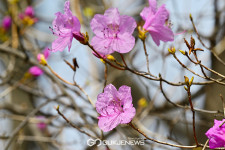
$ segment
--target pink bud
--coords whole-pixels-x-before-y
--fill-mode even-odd
[[[29,69],[29,73],[36,77],[37,77],[43,74],[43,70],[41,70],[38,66],[34,66]]]
[[[3,19],[2,23],[2,27],[6,30],[7,30],[11,27],[12,21],[10,16],[5,16]]]
[[[84,35],[79,32],[74,32],[73,35],[73,37],[77,40],[81,42],[85,40]]]
[[[25,15],[32,17],[34,17],[34,10],[32,6],[28,6],[25,10]]]

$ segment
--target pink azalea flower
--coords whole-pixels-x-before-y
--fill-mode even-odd
[[[134,46],[135,42],[135,38],[132,35],[133,32],[137,25],[136,24],[135,20],[131,17],[124,15],[120,15],[118,9],[116,8],[111,8],[107,10],[106,10],[103,16],[99,14],[95,15],[90,24],[93,31],[93,32],[97,35],[92,38],[91,44],[94,48],[95,50],[104,55],[110,54],[114,52],[125,53],[131,51]]]
[[[131,88],[127,86],[124,85],[120,87],[118,91],[117,90],[111,83],[104,88],[104,93],[100,93],[97,98],[96,107],[97,112],[100,114],[98,123],[99,128],[106,132],[111,130],[120,124],[126,124],[130,122],[133,118],[135,115],[136,111],[134,107],[133,106],[132,101]]]
[[[54,15],[57,15],[52,24],[53,25],[53,29],[51,29],[53,33],[54,34],[59,37],[52,43],[52,51],[54,52],[59,51],[63,51],[68,45],[68,48],[69,52],[71,47],[73,37],[80,41],[84,39],[83,35],[80,32],[80,27],[81,29],[80,23],[77,17],[73,16],[71,10],[69,9],[70,3],[69,1],[66,1],[64,7],[64,12],[66,13],[62,14],[61,12],[58,12]],[[53,30],[54,28],[54,32]]]
[[[220,126],[225,120],[224,118],[222,121],[214,120],[214,126],[207,131],[206,134],[206,135],[209,139],[209,146],[211,149],[223,147],[224,149],[225,145],[225,124],[223,124],[220,128]]]
[[[43,72],[38,66],[34,66],[29,69],[29,73],[36,77],[37,77],[43,74]]]
[[[166,20],[168,20],[169,14],[169,13],[165,7],[165,4],[163,5],[157,10],[157,4],[156,0],[149,0],[149,7],[145,7],[140,14],[142,18],[145,22],[143,28],[151,34],[153,40],[157,45],[158,47],[160,44],[160,40],[165,42],[174,40],[174,35],[172,31],[169,27],[165,25]]]
[[[9,16],[5,16],[3,19],[2,23],[2,27],[6,30],[7,30],[11,27],[12,21],[11,17]]]

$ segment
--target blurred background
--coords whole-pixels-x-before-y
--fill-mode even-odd
[[[72,86],[62,82],[51,73],[48,68],[41,66],[36,59],[37,54],[49,48],[56,37],[52,33],[50,29],[56,12],[63,12],[65,0],[0,0],[0,122],[0,149],[19,150],[62,150],[105,149],[181,149],[158,144],[148,141],[143,145],[131,145],[87,146],[87,140],[91,138],[70,125],[56,112],[55,108],[58,104],[62,113],[78,128],[92,135],[109,140],[116,140],[132,138],[144,138],[126,125],[121,125],[109,132],[102,133],[97,124],[97,112],[89,102],[87,95],[95,103],[97,99],[97,95],[103,91],[105,80],[105,65],[96,57],[92,53],[90,48],[74,40],[70,52],[66,49],[62,52],[50,52],[48,63],[56,73],[66,80],[71,82],[75,81],[85,92],[76,86]],[[184,42],[184,38],[190,41],[191,35],[195,40],[195,47],[204,49],[204,52],[199,52],[198,57],[202,64],[220,73],[225,75],[225,67],[223,62],[225,57],[225,0],[158,0],[158,7],[165,4],[170,13],[169,23],[175,35],[175,40],[171,42],[161,42],[159,48],[148,33],[146,43],[149,60],[150,72],[156,76],[161,74],[163,79],[173,83],[184,82],[184,75],[190,78],[194,75],[194,82],[200,82],[205,84],[196,84],[191,87],[192,99],[195,108],[211,111],[196,111],[196,128],[198,141],[204,144],[208,138],[204,134],[213,124],[213,119],[223,119],[223,105],[220,94],[225,97],[225,90],[224,85],[213,83],[204,83],[209,80],[200,78],[184,68],[169,54],[167,49],[174,46],[177,50],[176,54],[181,62],[198,74],[203,74],[199,66],[192,63],[182,54],[178,50],[189,51]],[[184,145],[194,145],[192,126],[192,110],[173,106],[167,100],[160,87],[160,82],[147,79],[127,71],[123,71],[107,66],[107,84],[112,83],[118,88],[122,85],[128,85],[132,88],[133,104],[137,111],[136,115],[133,120],[134,124],[152,138],[170,143]],[[121,15],[128,15],[134,17],[138,25],[143,25],[143,21],[140,16],[142,9],[149,5],[147,0],[70,0],[70,7],[74,15],[81,21],[81,33],[89,32],[90,40],[94,35],[90,28],[90,22],[95,14],[103,14],[106,9],[113,7],[119,9]],[[136,28],[134,34],[136,40],[136,44],[132,51],[124,55],[125,61],[130,68],[142,72],[147,72],[145,55],[142,42],[138,37],[138,32]],[[163,91],[171,101],[182,106],[188,106],[188,96],[183,86],[175,86],[162,82]],[[37,76],[30,74],[30,68],[34,66],[38,66],[44,73]],[[64,60],[72,63],[75,57],[79,66],[75,72],[66,64]],[[191,13],[200,37],[204,45],[200,42],[189,18]],[[121,56],[114,52],[113,56],[122,63]],[[218,79],[216,75],[206,71],[207,76]],[[30,15],[26,7],[31,7],[34,11]],[[12,20],[7,25],[7,17]]]

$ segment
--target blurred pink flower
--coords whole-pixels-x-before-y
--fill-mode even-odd
[[[37,125],[38,128],[43,131],[44,130],[45,130],[47,126],[45,122],[43,121],[40,120],[43,120],[46,118],[43,116],[37,116],[37,120],[38,118],[40,121],[38,124]]]
[[[50,54],[49,49],[47,48],[45,48],[41,54],[40,52],[37,56],[37,60],[40,61],[41,55],[43,55],[45,59],[49,59],[48,58]]]
[[[51,29],[53,33],[54,34],[59,37],[52,43],[52,49],[50,49],[54,52],[59,51],[63,51],[68,45],[68,50],[70,51],[71,46],[73,37],[80,41],[84,39],[83,35],[80,32],[80,27],[81,29],[80,23],[77,17],[73,16],[71,11],[69,7],[70,7],[70,2],[68,1],[66,1],[64,7],[64,14],[63,14],[60,12],[58,12],[54,15],[57,15],[52,24],[53,25],[53,29]],[[54,28],[54,32],[53,30]]]
[[[169,14],[169,13],[165,7],[165,4],[163,5],[157,10],[157,4],[156,0],[149,0],[149,7],[145,7],[140,14],[142,18],[145,22],[143,28],[151,34],[153,40],[157,45],[158,47],[160,44],[160,40],[165,42],[174,40],[174,35],[172,31],[169,27],[165,25],[166,20],[168,20]]]
[[[22,20],[23,24],[30,26],[37,22],[39,20],[35,17],[35,13],[34,10],[32,6],[27,6],[24,12],[19,14],[19,18]]]
[[[214,126],[207,131],[206,134],[206,135],[209,139],[209,146],[211,149],[223,147],[224,149],[225,145],[225,124],[223,124],[220,128],[220,126],[225,120],[224,118],[222,121],[214,120]]]
[[[43,74],[43,71],[37,66],[33,66],[29,69],[29,73],[36,77],[37,77]]]
[[[29,69],[29,73],[36,77],[37,77],[43,74],[44,73],[43,70],[42,70],[37,66],[33,66]],[[45,59],[49,59],[48,58],[50,54],[49,50],[47,49],[49,48],[45,48],[41,54],[40,52],[37,56],[37,60],[40,61],[42,56],[44,56]]]
[[[25,15],[32,17],[34,17],[34,10],[32,6],[28,6],[27,8],[26,6],[25,12],[24,10]]]
[[[133,106],[132,101],[131,88],[127,86],[124,85],[120,87],[118,91],[117,90],[111,83],[104,88],[104,93],[100,93],[97,98],[96,107],[97,112],[100,114],[98,123],[99,128],[106,132],[111,130],[120,124],[126,124],[130,122],[133,118],[135,115],[136,111],[134,107]]]
[[[8,30],[11,26],[12,22],[12,20],[10,16],[6,16],[3,18],[2,25],[2,26],[4,30]]]
[[[135,42],[135,38],[131,35],[136,27],[137,26],[135,21],[132,17],[124,15],[120,15],[118,9],[116,8],[111,8],[107,10],[106,10],[103,16],[99,14],[95,15],[90,24],[91,26],[92,31],[97,35],[93,37],[91,43],[95,50],[104,55],[110,54],[114,52],[125,53],[131,51],[134,46]]]

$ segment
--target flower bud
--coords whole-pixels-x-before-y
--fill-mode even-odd
[[[185,85],[184,88],[187,92],[188,90],[186,86]]]
[[[2,21],[2,27],[6,30],[10,29],[12,22],[12,20],[10,16],[5,16]]]
[[[184,55],[186,55],[186,52],[182,50],[178,50]]]
[[[89,36],[87,32],[86,33],[86,34],[78,32],[79,33],[73,33],[73,37],[77,40],[82,44],[87,45],[87,44],[89,40]]]
[[[138,32],[139,32],[138,36],[143,42],[146,38],[146,35],[147,31],[146,31],[140,26],[138,26]]]
[[[193,20],[192,15],[190,12],[189,17],[192,21]]]
[[[189,78],[186,76],[184,76],[185,81],[186,85],[189,85]]]
[[[191,35],[191,47],[194,47],[195,45],[195,40]]]
[[[34,17],[34,10],[32,6],[28,6],[25,10],[25,15],[29,16],[30,17]]]
[[[105,64],[106,62],[102,59],[100,59],[101,62]]]
[[[110,55],[107,55],[107,59],[112,61],[116,61],[115,60],[114,56]]]
[[[168,48],[169,53],[171,54],[175,54],[176,50],[175,51],[175,47],[170,48],[172,49]]]
[[[193,82],[194,78],[195,77],[192,77],[189,83],[189,86],[191,86]]]
[[[47,60],[46,60],[44,55],[43,54],[39,54],[38,53],[37,58],[40,64],[44,65],[45,67],[47,64]]]
[[[138,106],[144,108],[142,107],[147,107],[148,104],[146,99],[144,97],[138,100]]]
[[[86,17],[90,17],[90,18],[94,16],[94,9],[90,8],[91,7],[87,7],[83,9],[85,10],[83,12]]]

